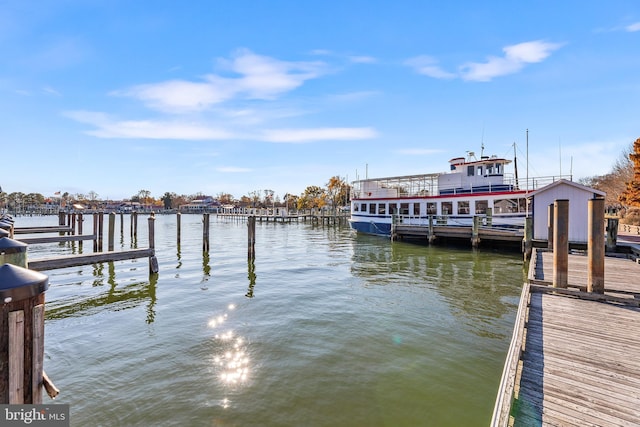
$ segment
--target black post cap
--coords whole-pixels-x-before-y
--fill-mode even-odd
[[[25,243],[5,237],[1,237],[0,240],[0,255],[5,254],[9,254],[26,252],[28,245]],[[0,233],[0,237],[3,235]]]
[[[49,286],[48,281],[48,276],[38,272],[10,264],[5,264],[0,267],[0,300],[5,303],[29,298],[40,294],[47,290]]]

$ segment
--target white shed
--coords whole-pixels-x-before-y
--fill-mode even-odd
[[[533,199],[533,238],[537,240],[547,240],[548,234],[548,207],[553,204],[556,200],[564,199],[569,200],[569,233],[568,240],[572,243],[587,243],[588,239],[588,200],[605,196],[606,193],[592,188],[581,185],[572,181],[562,179],[537,190],[529,196]]]

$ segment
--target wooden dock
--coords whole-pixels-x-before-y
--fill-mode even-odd
[[[633,260],[614,257],[605,257],[605,294],[584,293],[587,277],[587,257],[579,254],[569,254],[568,289],[551,288],[553,269],[552,252],[534,250],[529,275],[529,282],[524,285],[513,334],[494,411],[492,426],[639,426],[640,420],[640,265]]]

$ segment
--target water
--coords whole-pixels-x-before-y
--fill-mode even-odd
[[[49,271],[50,287],[46,294],[45,371],[62,392],[55,402],[70,404],[72,426],[484,426],[489,422],[511,333],[523,276],[520,254],[424,246],[353,234],[348,228],[297,223],[288,224],[256,223],[256,259],[254,265],[247,263],[247,228],[244,222],[211,218],[211,249],[207,255],[202,253],[202,216],[182,215],[182,244],[177,246],[175,216],[157,216],[155,223],[159,276],[149,279],[147,258]],[[116,222],[116,250],[147,246],[146,218],[140,215],[138,241],[132,241],[127,216],[122,235],[118,218]],[[81,252],[78,243],[29,245],[30,260],[56,254]],[[56,225],[57,217],[18,217],[17,226]],[[86,241],[82,252],[91,253],[93,243]],[[85,233],[90,233],[91,221],[85,221]]]

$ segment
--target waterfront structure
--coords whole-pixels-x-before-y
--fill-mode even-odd
[[[569,200],[569,208],[568,219],[569,223],[568,236],[569,243],[583,244],[587,244],[588,231],[587,216],[588,208],[588,200],[596,198],[604,198],[606,193],[579,184],[565,179],[560,179],[532,193],[531,197],[532,201],[533,235],[533,240],[547,240],[549,227],[549,218],[553,219],[550,215],[548,206],[553,205],[554,201],[562,199]]]
[[[471,151],[466,158],[460,157],[449,160],[450,172],[358,180],[353,183],[350,224],[353,229],[359,232],[391,237],[393,223],[426,227],[432,226],[471,227],[475,217],[482,216],[484,225],[489,225],[495,228],[524,229],[525,217],[530,216],[530,208],[527,202],[528,196],[535,190],[562,177],[552,177],[518,180],[517,171],[513,174],[505,173],[505,167],[512,161],[494,156],[481,156],[479,161]]]

